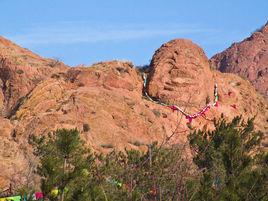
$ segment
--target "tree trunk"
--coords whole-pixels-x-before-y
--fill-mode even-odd
[[[65,157],[64,162],[63,173],[65,176],[65,173],[66,165],[67,161]],[[64,192],[65,194],[64,189],[63,187],[61,195],[61,199],[59,200],[64,201]]]

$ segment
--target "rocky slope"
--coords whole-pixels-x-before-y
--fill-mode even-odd
[[[226,50],[212,57],[210,61],[212,67],[218,69],[222,72],[229,72],[237,74],[244,78],[249,80],[255,87],[259,92],[268,98],[268,21],[263,27],[255,32],[248,38],[239,43],[235,43],[230,47]]]
[[[1,90],[0,97],[0,113],[5,117],[11,116],[21,102],[23,97],[24,97],[41,81],[48,77],[53,73],[55,73],[65,69],[65,65],[61,63],[54,60],[48,59],[44,59],[26,49],[21,48],[10,41],[0,37],[0,86]]]
[[[29,135],[44,135],[59,128],[78,128],[83,139],[96,151],[107,153],[114,148],[120,150],[124,148],[146,150],[146,144],[156,141],[162,142],[169,139],[168,143],[186,143],[190,128],[212,128],[212,119],[222,114],[229,119],[241,114],[246,118],[256,116],[256,128],[265,132],[267,137],[268,125],[268,102],[256,92],[249,82],[235,75],[229,74],[223,74],[209,68],[209,62],[202,49],[188,40],[172,40],[158,49],[153,57],[149,73],[148,84],[146,90],[149,95],[161,101],[179,105],[191,113],[195,113],[209,101],[213,99],[214,82],[218,83],[219,89],[219,106],[207,111],[206,116],[194,119],[190,125],[185,117],[180,113],[174,112],[169,108],[148,100],[143,94],[143,81],[140,71],[134,67],[131,63],[118,61],[102,62],[89,67],[82,67],[70,68],[61,63],[51,64],[52,60],[44,59],[15,45],[9,41],[1,39],[0,51],[8,51],[3,57],[9,60],[0,67],[0,74],[2,86],[1,98],[1,105],[4,115],[0,119],[1,148],[0,153],[0,188],[7,186],[11,182],[16,186],[28,183],[30,185],[38,179],[34,174],[34,168],[37,160],[31,155],[32,150],[28,143]],[[23,65],[12,60],[13,56],[23,61]],[[24,73],[16,73],[20,68]],[[7,77],[3,72],[9,72]],[[267,146],[265,140],[262,145]]]

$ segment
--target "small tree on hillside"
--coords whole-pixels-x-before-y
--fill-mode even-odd
[[[41,177],[41,188],[46,197],[47,197],[51,200],[72,200],[71,198],[76,192],[74,191],[81,191],[77,188],[82,186],[78,184],[83,181],[83,179],[90,177],[92,170],[93,172],[94,160],[92,155],[88,150],[84,148],[83,143],[80,139],[79,132],[75,129],[68,130],[66,129],[60,129],[55,132],[54,135],[50,134],[47,138],[43,137],[39,138],[33,138],[32,141],[34,145],[35,149],[35,154],[39,157],[40,161],[40,165],[38,167],[38,172]]]
[[[189,136],[191,148],[194,152],[194,162],[202,172],[202,176],[198,190],[195,196],[195,200],[202,201],[224,200],[229,201],[263,201],[268,200],[267,187],[265,183],[268,179],[267,168],[267,162],[263,157],[265,154],[259,149],[260,142],[262,138],[262,133],[254,131],[253,119],[251,119],[246,122],[242,121],[240,117],[235,117],[229,124],[224,120],[215,121],[215,131],[196,131]]]

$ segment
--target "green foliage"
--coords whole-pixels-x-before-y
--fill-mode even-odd
[[[21,197],[26,199],[28,201],[33,201],[33,199],[34,191],[26,187],[22,187],[18,189],[17,188],[16,193],[17,195],[21,195]]]
[[[126,150],[125,153],[119,152],[120,153],[112,152],[105,157],[101,158],[100,157],[101,165],[99,170],[101,175],[107,175],[103,186],[106,192],[107,197],[111,200],[127,200],[125,201],[134,200],[176,200],[184,198],[186,199],[187,190],[186,186],[187,184],[186,177],[189,181],[191,167],[186,158],[182,158],[182,148],[176,146],[168,148],[158,146],[156,143],[148,146],[148,150],[144,154],[138,151],[132,150]]]
[[[151,110],[153,111],[153,112],[156,117],[160,117],[161,115],[160,111],[156,109]]]
[[[145,153],[133,150],[126,150],[122,152],[112,151],[106,155],[98,154],[93,155],[84,147],[77,130],[60,129],[46,138],[33,138],[35,153],[40,159],[40,164],[37,171],[41,177],[41,188],[48,200],[55,201],[61,200],[70,201],[149,201],[153,200],[166,201],[176,200],[207,201],[245,201],[267,201],[268,161],[268,154],[263,152],[259,149],[262,133],[254,131],[253,118],[244,123],[239,116],[229,122],[224,120],[214,121],[215,129],[211,131],[201,130],[195,131],[189,135],[189,141],[190,147],[193,152],[193,161],[197,167],[194,167],[191,160],[187,159],[185,152],[190,149],[176,145],[171,146],[159,145],[155,143],[148,145]],[[51,190],[55,188],[59,189],[59,195],[54,198],[51,194]],[[110,145],[102,147],[113,148]]]
[[[136,146],[140,146],[145,145],[144,143],[138,140],[134,140],[136,141],[128,141],[128,143],[129,143]]]
[[[254,131],[253,120],[255,119],[251,119],[246,122],[242,121],[240,117],[236,117],[229,123],[222,119],[214,122],[215,126],[215,131],[196,131],[189,135],[189,139],[191,148],[195,153],[193,160],[202,172],[202,177],[199,183],[198,192],[195,196],[195,200],[224,200],[229,201],[256,200],[260,201],[268,200],[267,187],[265,183],[268,179],[267,168],[267,163],[265,163],[264,154],[260,151],[259,147],[262,137],[262,133]]]
[[[90,131],[90,127],[88,123],[84,123],[83,126],[83,131],[85,132],[89,132]]]
[[[36,147],[35,153],[40,157],[39,173],[42,178],[42,183],[41,188],[45,195],[49,195],[48,199],[54,201],[58,200],[77,201],[115,201],[120,200],[124,201],[153,200],[171,200],[186,199],[187,195],[187,177],[190,178],[190,165],[187,159],[182,157],[182,148],[175,146],[170,148],[160,147],[155,143],[148,146],[148,150],[144,153],[132,150],[125,150],[125,152],[117,152],[113,151],[105,156],[101,154],[94,158],[83,149],[77,130],[62,130],[55,131],[55,135],[50,135],[48,139],[43,138],[35,139]],[[56,197],[50,195],[51,190],[56,187],[60,190],[60,195]]]
[[[33,138],[32,142],[34,143],[35,147],[35,153],[40,159],[40,164],[38,168],[38,172],[41,177],[41,188],[45,195],[47,195],[50,200],[71,200],[70,198],[78,191],[82,189],[73,188],[80,180],[89,177],[91,172],[91,168],[94,164],[94,159],[92,155],[89,150],[85,149],[81,140],[80,141],[79,132],[75,129],[70,130],[64,129],[60,129],[55,132],[54,135],[50,134],[47,139],[46,137],[38,138]],[[50,192],[54,189],[59,189],[59,196],[52,196]]]

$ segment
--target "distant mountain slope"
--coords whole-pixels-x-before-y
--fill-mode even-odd
[[[213,56],[210,60],[211,66],[218,69],[222,72],[230,72],[239,75],[244,78],[249,80],[261,94],[268,98],[268,21],[264,26],[255,32],[248,38],[239,43],[235,43],[230,47],[224,51]]]

